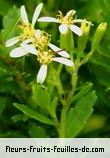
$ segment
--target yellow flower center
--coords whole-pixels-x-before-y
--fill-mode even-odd
[[[54,57],[54,53],[50,50],[44,51],[40,51],[39,49],[38,54],[38,60],[40,64],[49,64],[52,60],[53,55]]]
[[[45,48],[47,48],[49,41],[50,43],[50,38],[49,34],[43,31],[37,30],[36,33],[36,35],[34,43],[35,47],[40,48],[40,50],[45,50]]]
[[[29,23],[30,24],[25,25],[27,24],[21,24],[18,26],[22,31],[21,35],[20,36],[20,37],[22,41],[28,39],[30,39],[34,37],[35,33],[34,27]]]
[[[71,23],[72,25],[74,21],[73,16],[76,12],[75,10],[71,10],[68,12],[67,13],[64,17],[61,11],[59,11],[59,15],[58,13],[57,17],[60,23],[70,25]]]

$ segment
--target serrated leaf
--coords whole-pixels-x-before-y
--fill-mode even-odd
[[[32,90],[33,94],[32,92],[33,97],[32,95],[33,100],[35,103],[36,104],[37,104],[42,107],[47,109],[51,102],[50,99],[50,97],[47,90],[42,87],[41,85],[33,84]]]
[[[93,91],[89,93],[83,97],[76,103],[75,107],[70,109],[67,116],[66,127],[66,137],[74,137],[78,135],[79,133],[84,127],[88,119],[91,115],[93,111],[93,107],[95,103],[97,97],[94,91]]]
[[[12,104],[19,110],[23,112],[23,114],[24,114],[29,117],[41,122],[46,124],[53,125],[53,123],[51,119],[46,116],[45,116],[42,114],[38,112],[23,104],[16,103]]]
[[[17,29],[17,26],[16,26],[19,19],[20,18],[19,13],[19,11],[14,5],[8,12],[6,16],[4,16],[3,21],[3,28],[4,28],[1,33],[2,38],[4,41],[8,39],[9,39],[9,38],[14,36]]]
[[[30,123],[28,132],[32,139],[33,138],[45,138],[48,136],[45,134],[45,130],[39,126],[38,126],[35,124],[31,124]]]

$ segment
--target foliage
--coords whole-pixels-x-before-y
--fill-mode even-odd
[[[0,88],[0,137],[39,137],[37,138],[46,137],[110,137],[110,123],[109,125],[110,116],[110,48],[109,44],[110,40],[110,9],[109,11],[110,4],[109,0],[95,0],[91,1],[87,0],[67,0],[69,1],[64,0],[62,6],[62,1],[51,0],[46,3],[42,0],[32,0],[31,6],[28,0],[23,0],[30,20],[34,9],[38,3],[43,2],[44,6],[40,16],[46,15],[55,17],[60,7],[63,12],[73,9],[77,10],[78,18],[86,19],[92,22],[92,26],[82,26],[85,24],[81,24],[81,28],[86,33],[79,37],[70,33],[66,35],[59,34],[57,24],[45,23],[37,23],[35,27],[41,28],[52,35],[52,42],[56,45],[60,45],[60,48],[65,49],[69,52],[72,60],[74,60],[74,67],[70,68],[54,63],[49,64],[48,74],[46,81],[43,85],[37,83],[35,79],[39,68],[39,63],[33,55],[29,55],[19,58],[11,58],[9,55],[10,51],[16,47],[6,48],[5,43],[8,39],[15,36],[19,33],[19,29],[16,27],[19,23],[20,18],[19,9],[22,3],[17,1],[0,0],[0,17],[1,21],[0,30]]]

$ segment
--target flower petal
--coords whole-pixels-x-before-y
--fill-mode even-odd
[[[32,55],[37,55],[39,53],[37,51],[33,45],[29,45],[25,43],[22,43],[21,46],[22,49],[29,53],[34,54]]]
[[[43,7],[43,3],[40,3],[36,8],[34,13],[33,15],[32,22],[33,27],[34,26],[38,18],[41,11]]]
[[[74,21],[72,22],[77,23],[81,23],[85,20],[81,19],[74,19]]]
[[[71,30],[72,31],[76,34],[80,36],[83,34],[82,30],[80,29],[81,28],[75,25],[69,25],[69,27]]]
[[[57,18],[49,17],[42,17],[38,19],[38,22],[52,22],[59,23],[59,22]]]
[[[20,9],[20,12],[22,20],[25,24],[28,24],[29,23],[27,15],[26,10],[24,5],[22,5]]]
[[[22,43],[26,44],[34,42],[33,41],[33,39],[27,39],[22,42]]]
[[[77,13],[76,12],[73,8],[73,10],[68,11],[66,15],[68,17],[73,16]]]
[[[55,61],[63,64],[67,66],[73,66],[74,65],[73,61],[65,58],[60,57],[56,57],[52,59],[54,60],[52,61]]]
[[[66,58],[69,58],[70,56],[67,52],[61,49],[54,45],[50,43],[48,46],[55,52],[60,55]]]
[[[37,83],[43,84],[44,80],[45,81],[47,74],[47,65],[42,65],[40,68],[40,69],[37,75]]]
[[[19,43],[19,37],[17,36],[18,37],[14,37],[6,41],[5,45],[7,46],[5,47],[9,47],[15,45],[18,41]]]
[[[40,38],[41,34],[41,30],[35,30],[35,36],[38,40]]]
[[[16,47],[18,48],[13,49],[10,54],[11,57],[17,58],[25,55],[28,54],[27,52],[20,47]]]
[[[60,33],[64,34],[68,32],[68,25],[64,24],[61,24],[59,27],[59,29]]]
[[[93,26],[93,24],[89,21],[88,21],[85,19],[76,19],[72,22],[75,23],[80,23],[85,22],[85,23],[90,25]]]

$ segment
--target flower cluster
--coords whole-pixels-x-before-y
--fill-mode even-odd
[[[14,45],[17,44],[20,46],[15,48],[10,52],[10,56],[15,58],[20,57],[26,55],[30,53],[37,56],[37,59],[41,66],[40,65],[40,69],[37,75],[37,83],[41,83],[42,84],[45,80],[47,75],[48,65],[50,63],[53,61],[58,62],[67,66],[72,66],[74,65],[73,61],[69,59],[71,57],[70,56],[66,51],[59,48],[53,44],[51,42],[51,36],[47,33],[46,32],[35,28],[35,25],[37,21],[40,22],[55,22],[60,24],[59,29],[61,33],[65,33],[69,30],[80,36],[83,34],[83,33],[80,27],[75,25],[75,23],[81,23],[85,20],[79,19],[75,19],[73,18],[76,12],[75,10],[70,10],[64,17],[62,13],[62,12],[59,11],[59,13],[57,16],[57,18],[49,17],[42,17],[38,19],[39,16],[42,9],[43,5],[41,2],[36,8],[32,18],[32,22],[30,23],[28,19],[26,11],[24,6],[21,6],[20,11],[21,20],[18,26],[20,28],[21,32],[18,36],[12,38],[6,41],[6,47],[9,47]]]

